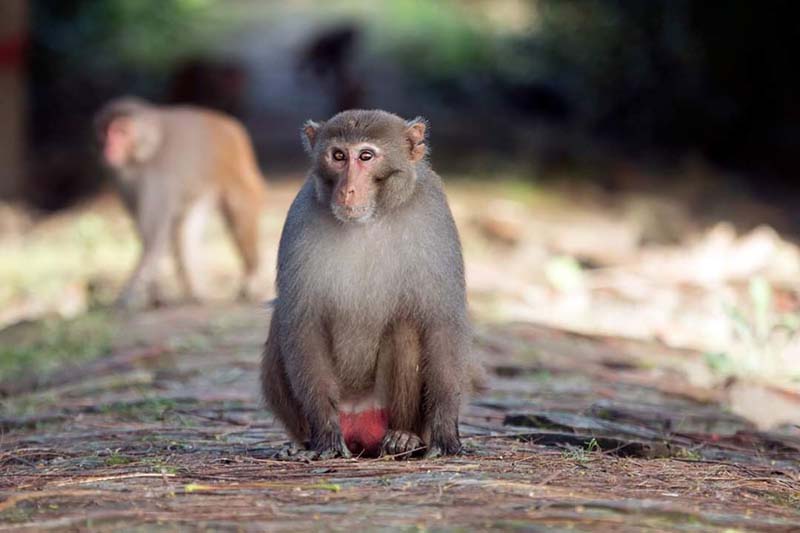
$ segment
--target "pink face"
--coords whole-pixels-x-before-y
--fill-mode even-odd
[[[135,140],[133,122],[128,118],[116,118],[110,122],[106,130],[105,138],[103,146],[103,151],[105,160],[111,167],[118,168],[124,166],[130,161],[134,148]]]
[[[327,155],[329,165],[339,173],[340,177],[333,191],[332,204],[337,215],[347,219],[357,220],[369,217],[373,202],[375,169],[380,163],[383,155],[379,147],[369,143],[361,143],[353,145],[334,146]]]

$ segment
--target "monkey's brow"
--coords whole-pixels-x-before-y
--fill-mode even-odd
[[[358,141],[360,142],[348,143],[348,147],[349,147],[355,150],[369,149],[377,153],[381,152],[382,148],[378,145],[372,142],[362,141]]]

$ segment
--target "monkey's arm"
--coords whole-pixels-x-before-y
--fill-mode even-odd
[[[324,331],[322,322],[319,317],[306,317],[296,323],[282,323],[278,325],[282,341],[281,348],[289,384],[300,404],[310,430],[310,448],[324,456],[332,456],[351,457],[350,453],[343,438],[339,424],[338,409],[339,393],[332,368],[329,353],[329,343]]]
[[[463,385],[464,365],[464,356],[466,352],[464,326],[441,320],[428,325],[422,337],[423,349],[424,408],[423,437],[428,447],[426,457],[434,457],[458,453],[461,447],[458,428],[458,416]]]

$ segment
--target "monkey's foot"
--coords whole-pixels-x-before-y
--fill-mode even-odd
[[[201,305],[203,302],[202,298],[195,294],[184,294],[178,302],[181,306],[192,306]]]
[[[412,454],[425,448],[419,436],[412,432],[401,430],[388,430],[382,442],[381,447],[383,454],[387,455],[398,456],[405,459],[409,458]]]
[[[273,455],[273,459],[288,461],[309,462],[318,458],[318,453],[308,449],[306,446],[301,446],[293,442],[290,442],[285,445]]]
[[[339,457],[346,457],[334,450],[320,452],[310,448],[306,445],[299,445],[293,442],[285,445],[272,456],[275,460],[301,462],[308,463],[314,461],[331,459]]]
[[[125,292],[118,296],[114,303],[115,308],[122,311],[135,311],[147,308],[149,306],[149,302],[142,294],[127,292]]]
[[[237,300],[245,302],[256,302],[263,299],[263,295],[256,277],[251,277],[244,280],[241,285],[237,294]]]

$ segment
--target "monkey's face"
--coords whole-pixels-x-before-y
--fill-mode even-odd
[[[378,194],[385,180],[396,171],[387,159],[386,150],[374,142],[364,142],[352,144],[333,139],[320,155],[319,178],[324,182],[319,185],[329,190],[329,205],[334,216],[342,222],[367,222],[374,216],[378,201]]]
[[[322,126],[309,121],[304,128],[306,146],[313,158],[315,186],[318,200],[324,205],[328,205],[333,215],[343,223],[365,223],[405,202],[413,192],[416,180],[415,164],[424,157],[424,123],[419,120],[408,123],[395,115],[379,111],[347,111],[337,115]]]
[[[94,124],[102,155],[103,162],[116,172],[132,165],[145,163],[155,155],[160,147],[163,135],[163,127],[154,108],[142,100],[126,97],[112,101],[97,113]]]
[[[126,117],[119,117],[110,121],[101,135],[101,142],[104,162],[114,169],[121,168],[127,165],[132,161],[136,143],[135,126],[131,118]]]

